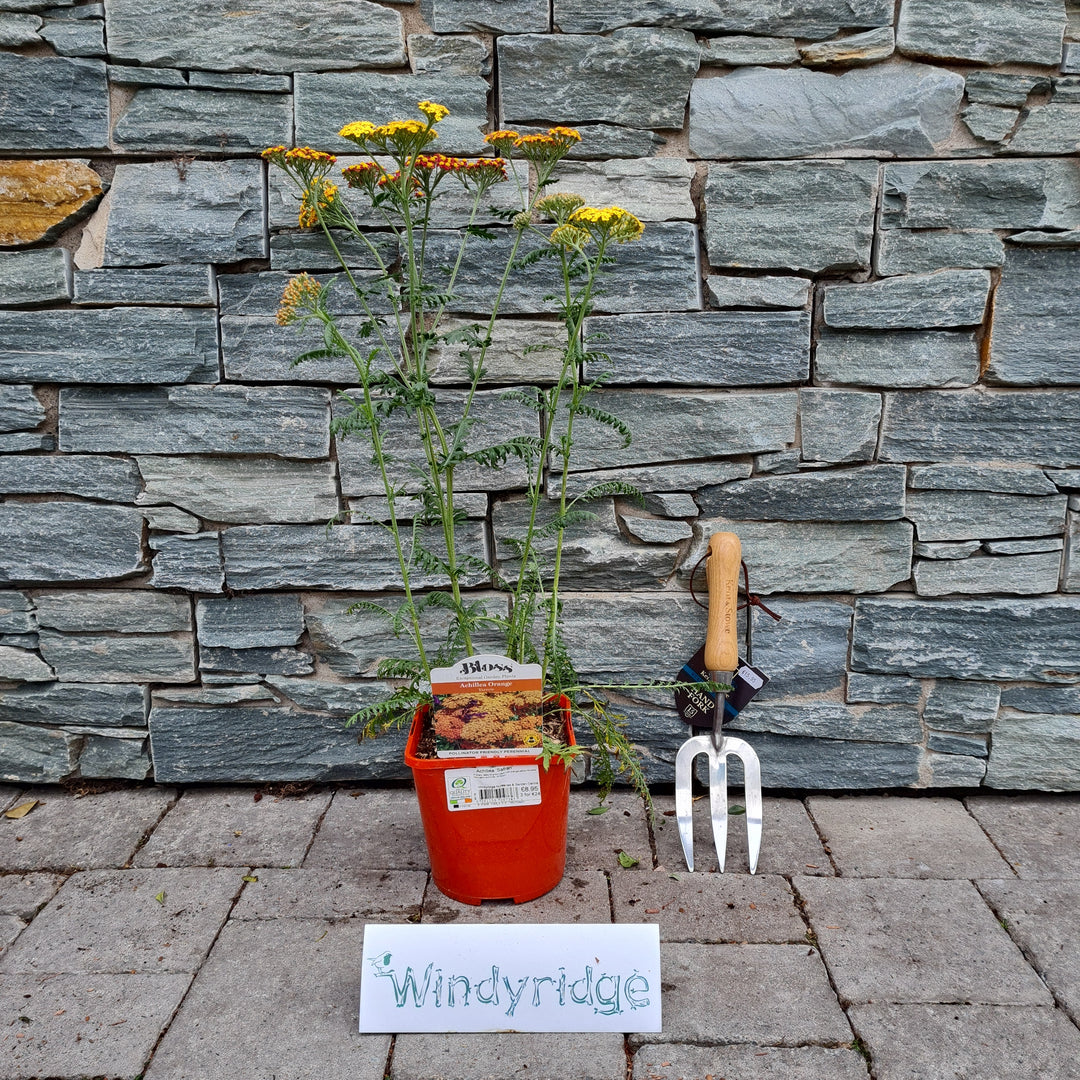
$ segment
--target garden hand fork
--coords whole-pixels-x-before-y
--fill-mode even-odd
[[[679,836],[689,871],[693,872],[693,803],[692,786],[694,761],[702,753],[709,758],[709,793],[712,830],[720,871],[724,871],[728,823],[726,758],[733,753],[743,761],[750,874],[756,872],[762,833],[762,802],[759,758],[752,747],[743,740],[722,736],[722,726],[726,694],[717,692],[712,733],[689,738],[679,749],[676,759],[675,800]],[[705,659],[710,679],[720,683],[730,683],[738,667],[737,625],[737,593],[741,554],[741,544],[735,533],[715,533],[710,539],[706,570],[709,598]]]

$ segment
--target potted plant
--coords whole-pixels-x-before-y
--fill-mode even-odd
[[[584,370],[603,356],[590,351],[582,332],[600,277],[622,244],[638,239],[644,228],[635,216],[617,207],[591,208],[577,195],[550,192],[556,167],[581,136],[558,125],[536,135],[496,130],[484,139],[496,156],[469,160],[431,152],[447,108],[425,100],[417,106],[423,119],[350,123],[339,132],[364,154],[339,172],[347,191],[330,177],[337,158],[306,147],[268,149],[262,156],[285,171],[297,189],[299,225],[319,228],[339,261],[345,285],[365,316],[358,335],[345,333],[328,300],[334,283],[301,274],[288,282],[278,316],[279,323],[321,327],[323,346],[298,358],[346,357],[357,369],[357,390],[342,393],[334,433],[366,440],[387,502],[381,518],[398,559],[402,600],[396,607],[365,602],[356,605],[384,616],[389,633],[409,639],[414,656],[383,661],[377,674],[394,685],[384,700],[361,709],[351,719],[367,737],[412,718],[406,758],[414,773],[436,885],[456,899],[477,903],[488,896],[527,900],[552,888],[563,875],[570,762],[579,753],[572,718],[583,719],[592,733],[594,772],[605,795],[620,772],[647,798],[648,790],[639,761],[601,687],[582,685],[563,641],[559,591],[565,529],[588,515],[592,497],[637,494],[626,484],[607,482],[570,498],[568,480],[575,425],[583,417],[606,425],[627,444],[631,435],[622,422],[596,407]],[[537,414],[534,433],[519,433],[489,443],[479,438],[476,411],[500,304],[512,276],[540,263],[553,267],[562,332],[547,385],[507,390],[502,396]],[[498,757],[474,742],[468,762],[431,751],[430,724],[441,707],[438,674],[464,658],[476,662],[492,657],[534,669],[541,717],[530,745],[502,747]],[[525,474],[526,523],[523,533],[505,542],[507,571],[501,574],[461,544],[463,516],[457,498],[461,471],[503,468],[511,461]],[[539,800],[478,810],[452,809],[451,771],[539,767]],[[496,284],[484,319],[463,326],[446,318],[472,259]],[[437,229],[439,201],[455,184],[464,188],[468,207],[449,247]],[[448,349],[460,350],[466,368],[463,390],[442,393],[432,385],[436,358]],[[366,279],[350,270],[342,241],[363,246],[378,271]],[[516,209],[481,211],[493,187],[513,183],[519,201]],[[477,577],[497,583],[507,602],[501,611],[469,592]],[[494,213],[506,222],[502,239],[476,223]],[[440,616],[445,630],[437,640],[429,627]]]

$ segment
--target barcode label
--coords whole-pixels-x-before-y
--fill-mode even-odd
[[[452,811],[517,806],[536,805],[541,803],[539,769],[534,765],[522,766],[491,766],[448,770],[445,775],[448,809]]]

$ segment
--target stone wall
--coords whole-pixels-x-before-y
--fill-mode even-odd
[[[349,605],[395,587],[376,496],[362,447],[330,438],[335,393],[353,380],[331,360],[290,367],[306,343],[273,319],[288,274],[333,268],[317,237],[296,229],[296,206],[257,153],[276,142],[348,152],[336,132],[345,121],[408,115],[421,97],[449,105],[439,150],[475,155],[489,126],[576,125],[585,138],[558,187],[632,210],[647,223],[643,241],[626,250],[590,323],[617,363],[604,404],[631,423],[636,439],[626,450],[584,432],[572,482],[629,478],[645,492],[644,506],[608,498],[568,541],[566,630],[585,674],[670,677],[702,642],[704,620],[686,585],[711,531],[739,533],[755,587],[784,618],[757,617],[757,659],[773,681],[741,718],[771,786],[796,788],[939,787],[1080,789],[1080,8],[1052,0],[634,0],[608,5],[580,0],[268,0],[236,12],[205,0],[0,0],[0,607],[0,780],[154,776],[159,782],[400,777],[400,737],[358,746],[341,719],[378,693],[376,662],[402,647]],[[492,373],[496,385],[544,379],[543,355],[523,351],[552,331],[543,275],[530,273],[507,294]],[[510,470],[470,478],[464,544],[492,559],[521,522],[520,477]],[[626,708],[655,780],[670,783],[673,751],[685,735],[664,695]],[[536,423],[492,390],[481,401],[482,420],[500,433]],[[492,287],[478,258],[460,292],[461,315],[481,309]],[[438,379],[452,393],[463,367],[446,355]],[[327,519],[351,509],[354,522],[326,530]]]

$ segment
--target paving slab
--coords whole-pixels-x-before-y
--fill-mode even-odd
[[[1074,1020],[1080,1023],[1080,894],[1080,881],[1027,882],[1014,880],[982,881],[975,883],[1014,941],[1018,944],[1060,1003]]]
[[[871,1053],[876,1080],[937,1080],[941,1078],[970,1078],[974,1080],[1016,1080],[1020,1077],[1036,1080],[1077,1080],[1080,1076],[1080,1033],[1059,1010],[1047,1008],[970,1005],[875,1005],[855,1005],[849,1012],[856,1031]]]
[[[276,919],[231,922],[227,923],[145,1073],[145,1080],[231,1080],[275,1077],[284,1080],[347,1077],[351,1080],[383,1080],[390,1043],[389,1035],[357,1035],[363,924],[356,920]]]
[[[6,949],[20,934],[27,924],[24,920],[15,915],[0,915],[0,952]]]
[[[482,1034],[404,1034],[397,1037],[388,1080],[509,1080],[513,1078],[533,1080],[625,1080],[626,1059],[622,1035],[598,1033],[554,1034],[486,1033]]]
[[[612,792],[604,803],[610,809],[599,815],[587,813],[598,805],[595,791],[571,790],[568,814],[567,870],[601,870],[612,871],[620,869],[618,852],[622,851],[639,860],[641,865],[651,867],[652,857],[645,809],[641,798],[626,792]]]
[[[361,871],[353,870],[257,868],[252,870],[240,899],[230,917],[234,920],[290,918],[315,918],[326,919],[361,918],[368,922],[419,922],[428,874],[418,871]]]
[[[69,872],[76,869],[98,869],[124,866],[130,861],[143,837],[176,799],[174,788],[145,788],[127,789],[78,797],[56,788],[32,788],[22,793],[23,800],[36,799],[40,802],[24,819],[12,820],[0,817],[0,869],[33,871],[50,870]]]
[[[1009,877],[1009,867],[960,800],[948,798],[873,797],[869,798],[810,796],[807,805],[840,873],[850,877],[950,878]]]
[[[33,918],[40,908],[50,900],[66,879],[61,875],[49,873],[30,873],[26,874],[8,874],[0,876],[0,913],[16,915],[27,921]]]
[[[22,789],[18,787],[9,785],[0,785],[0,810],[6,810],[12,805]]]
[[[1070,794],[1010,796],[972,796],[964,802],[1021,879],[1080,879],[1080,846],[1075,841],[1080,832],[1080,797]]]
[[[462,904],[443,895],[430,880],[424,898],[423,922],[440,923],[458,922],[487,924],[554,923],[610,923],[611,915],[607,876],[601,871],[568,870],[562,880],[552,891],[534,900],[521,904],[500,900],[474,905]]]
[[[814,1046],[783,1048],[754,1045],[708,1047],[676,1044],[643,1047],[634,1054],[632,1080],[721,1080],[725,1077],[740,1080],[867,1080],[866,1060],[855,1050]]]
[[[833,868],[802,802],[796,799],[765,798],[763,802],[763,836],[757,872],[770,874],[833,875]],[[657,813],[653,825],[658,868],[674,872],[687,872],[678,833],[672,796],[655,798]],[[694,852],[696,872],[718,870],[706,797],[695,802],[694,825]],[[745,820],[741,815],[730,816],[725,872],[747,873],[749,869]],[[732,791],[729,795],[729,805],[743,805],[742,792]]]
[[[949,1003],[1050,1005],[1053,999],[970,882],[946,880],[828,879],[796,878],[793,886],[806,902],[806,911],[842,1002]]]
[[[704,1043],[755,1043],[790,1046],[808,1043],[835,1044],[851,1040],[851,1030],[828,981],[826,970],[817,951],[805,945],[703,945],[671,943],[661,945],[664,1032],[658,1033],[637,1033],[630,1036],[632,1043],[681,1042]]]
[[[612,873],[611,880],[615,921],[621,923],[659,923],[661,942],[742,943],[786,943],[805,942],[807,926],[796,908],[794,895],[785,878],[775,875],[760,875],[667,873],[659,870]]]
[[[222,869],[102,870],[74,873],[0,961],[0,971],[7,973],[194,973],[203,961],[243,885],[242,870]]]
[[[161,1033],[178,1006],[192,979],[189,974],[131,975],[99,975],[69,974],[52,976],[0,975],[0,1015],[7,1017],[0,1040],[0,1074],[7,1080],[29,1080],[40,1077],[86,1078],[107,1076],[113,1080],[137,1080]]]
[[[319,867],[382,868],[393,870],[428,870],[430,866],[416,796],[412,789],[379,789],[353,790],[340,789],[336,792],[303,864],[305,868]]]
[[[136,857],[135,865],[140,867],[173,866],[288,866],[301,864],[321,817],[330,802],[332,791],[317,791],[298,797],[280,798],[266,795],[256,802],[251,788],[195,788],[187,790],[154,831]]]

